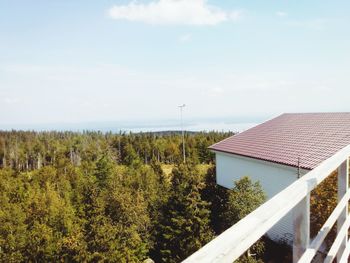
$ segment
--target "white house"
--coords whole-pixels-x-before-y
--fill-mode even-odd
[[[241,133],[237,134],[209,147],[216,155],[216,168],[217,184],[232,189],[234,181],[244,176],[248,176],[254,181],[260,182],[269,199],[319,164],[350,143],[350,113],[292,113],[284,114]],[[267,233],[270,238],[277,241],[283,239],[290,242],[293,237],[293,211],[288,214]]]

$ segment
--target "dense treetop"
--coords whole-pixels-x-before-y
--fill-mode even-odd
[[[215,179],[215,160],[213,154],[208,151],[208,146],[229,136],[232,133],[187,133],[185,139],[187,164],[183,164],[181,135],[177,133],[157,133],[119,134],[92,132],[75,133],[71,132],[28,132],[18,131],[0,132],[0,262],[141,262],[150,257],[156,262],[179,262],[191,254],[260,205],[266,198],[260,184],[245,177],[235,183],[232,191],[217,185]],[[336,185],[333,174],[324,184],[314,191],[311,200],[313,235],[325,221],[324,210],[329,214],[336,202]],[[260,241],[250,249],[260,263],[268,251],[290,251],[277,248],[263,250],[264,246]],[[244,255],[239,262],[257,262],[253,257]],[[291,255],[283,252],[278,262],[282,262]]]
[[[115,134],[111,133],[91,132],[86,131],[81,133],[69,132],[26,132],[22,131],[0,132],[0,167],[10,167],[17,171],[28,171],[41,168],[42,166],[51,165],[56,167],[63,166],[69,161],[74,167],[84,165],[92,162],[96,162],[103,153],[116,162],[116,164],[127,165],[138,163],[149,164],[152,159],[162,163],[174,164],[182,162],[182,138],[179,133],[175,132],[159,133],[123,133]],[[213,163],[213,155],[206,148],[212,144],[232,135],[232,133],[223,133],[211,132],[205,133],[202,132],[198,133],[186,133],[186,156],[189,161],[196,163]]]

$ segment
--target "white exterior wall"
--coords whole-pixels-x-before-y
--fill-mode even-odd
[[[297,180],[298,174],[297,168],[292,167],[259,160],[251,158],[243,157],[238,155],[228,154],[220,152],[216,152],[216,174],[217,184],[218,184],[227,188],[232,188],[234,184],[234,181],[238,180],[244,176],[248,176],[253,182],[259,181],[266,194],[269,199],[284,189],[296,180]],[[267,233],[270,238],[276,241],[283,239],[287,239],[287,241],[291,241],[293,237],[293,211],[291,211],[282,219],[269,231]],[[300,174],[303,175],[309,171],[301,169]]]

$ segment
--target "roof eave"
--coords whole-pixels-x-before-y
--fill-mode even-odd
[[[228,154],[241,156],[244,157],[268,162],[278,164],[295,168],[298,168],[310,171],[314,168],[308,167],[300,166],[287,163],[281,162],[279,162],[272,160],[261,158],[256,157],[233,152],[221,150],[220,148],[220,150],[213,148],[211,146],[207,148],[214,153],[216,152],[220,152]]]

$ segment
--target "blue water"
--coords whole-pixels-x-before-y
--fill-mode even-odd
[[[156,121],[133,121],[125,122],[121,121],[111,122],[97,122],[75,123],[62,123],[40,124],[36,124],[0,125],[0,130],[23,130],[46,131],[82,131],[86,130],[108,132],[144,132],[167,131],[176,131],[181,130],[181,124],[179,120],[158,120]],[[183,128],[188,131],[224,131],[241,132],[254,126],[262,122],[263,121],[237,121],[217,120],[205,120],[193,121],[184,120]]]
[[[241,132],[254,126],[258,124],[256,123],[224,123],[219,122],[217,123],[196,123],[186,124],[184,125],[184,129],[188,131],[224,131]],[[142,127],[135,127],[127,130],[134,132],[156,131],[173,130],[181,130],[181,129],[180,125],[175,125],[171,126],[164,126]]]

